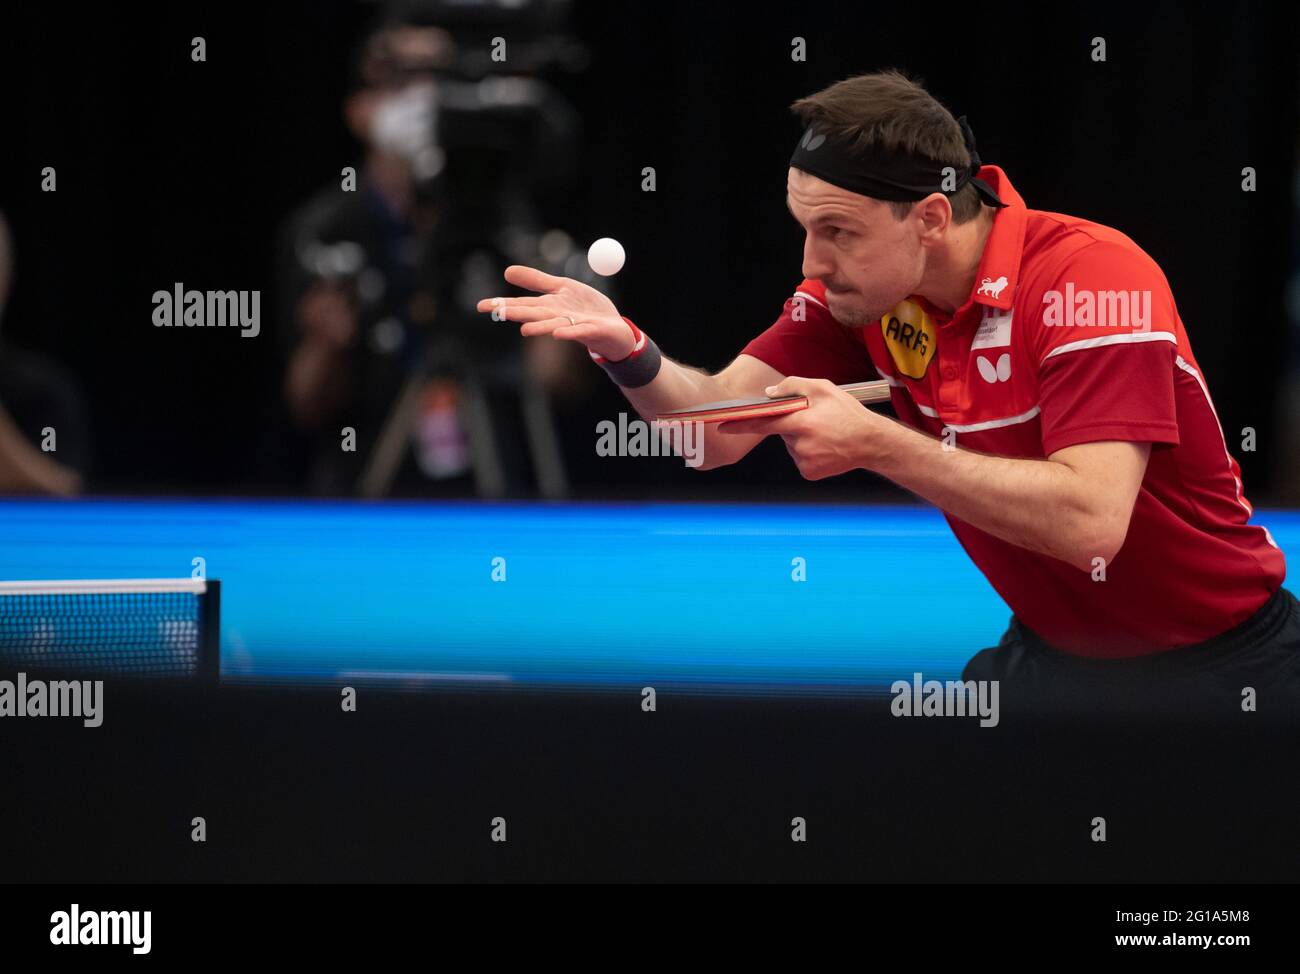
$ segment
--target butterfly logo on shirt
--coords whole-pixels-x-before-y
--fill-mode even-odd
[[[1011,377],[1011,356],[1007,352],[997,358],[996,365],[983,355],[977,357],[976,362],[979,373],[986,383],[1007,382]]]

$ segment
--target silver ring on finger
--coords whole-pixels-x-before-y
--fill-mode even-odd
[[[569,320],[571,326],[576,326],[576,322],[572,316],[567,315],[563,316]]]

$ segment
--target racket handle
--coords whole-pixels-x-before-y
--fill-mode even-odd
[[[843,390],[847,392],[860,402],[867,403],[872,403],[888,401],[891,397],[890,386],[888,382],[883,380],[877,380],[868,382],[854,383],[838,386]]]

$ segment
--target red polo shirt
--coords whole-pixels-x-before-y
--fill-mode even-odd
[[[1260,608],[1286,576],[1284,558],[1265,528],[1249,525],[1250,506],[1164,275],[1153,259],[1121,232],[1079,218],[1028,209],[999,167],[985,166],[979,173],[1009,206],[997,211],[970,297],[949,316],[915,295],[874,324],[856,329],[839,324],[829,313],[821,283],[804,279],[776,322],[742,350],[785,375],[825,378],[840,384],[879,376],[889,380],[898,419],[926,433],[954,438],[957,446],[1008,457],[1043,458],[1078,443],[1115,440],[1150,442],[1152,450],[1124,545],[1100,579],[1057,559],[1012,545],[948,514],[948,522],[966,551],[1023,623],[1053,645],[1073,654],[1097,657],[1133,656],[1200,642],[1234,627]]]

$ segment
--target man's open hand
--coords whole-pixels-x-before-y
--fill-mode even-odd
[[[510,284],[540,293],[532,296],[484,298],[477,303],[478,312],[491,312],[496,319],[521,323],[520,334],[526,336],[550,335],[556,339],[574,341],[586,346],[588,350],[615,362],[624,358],[634,350],[635,342],[632,332],[611,300],[597,289],[573,279],[551,275],[540,270],[522,265],[512,265],[505,269],[505,279]]]

